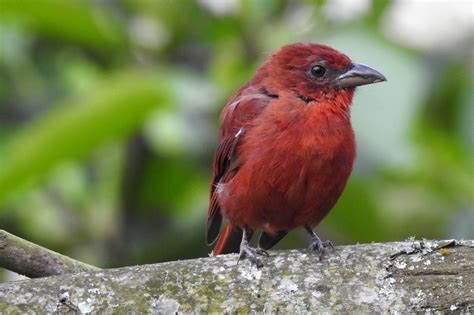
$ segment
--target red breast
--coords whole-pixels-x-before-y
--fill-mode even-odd
[[[334,103],[330,106],[320,102],[306,103],[292,95],[287,95],[273,101],[259,117],[248,127],[237,153],[242,166],[232,180],[222,186],[218,193],[223,214],[235,225],[242,227],[247,224],[254,229],[261,229],[270,233],[282,229],[291,229],[308,223],[314,227],[326,215],[341,194],[351,172],[355,154],[354,136],[347,108],[334,112]]]

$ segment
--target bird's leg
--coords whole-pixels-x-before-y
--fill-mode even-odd
[[[264,249],[258,248],[254,248],[249,245],[249,242],[254,232],[253,230],[247,227],[246,226],[243,230],[243,234],[242,239],[240,246],[240,251],[239,260],[248,257],[250,261],[254,264],[259,268],[263,266],[263,264],[259,258],[258,259],[258,255],[263,255],[268,256],[268,254]]]
[[[322,241],[318,236],[312,229],[310,226],[306,225],[304,226],[307,232],[311,235],[311,239],[309,245],[309,249],[318,251],[320,255],[319,256],[319,260],[321,260],[324,255],[329,248],[334,249],[334,248],[331,242],[327,240],[326,241]]]

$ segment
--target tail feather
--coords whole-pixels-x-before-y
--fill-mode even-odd
[[[283,237],[287,235],[288,231],[282,230],[281,230],[274,234],[270,234],[263,231],[261,235],[258,243],[259,247],[265,250],[269,249],[279,242]]]
[[[227,223],[224,227],[214,247],[212,254],[214,256],[231,253],[239,253],[240,249],[240,245],[243,233],[243,232],[240,228],[234,227],[231,224]]]

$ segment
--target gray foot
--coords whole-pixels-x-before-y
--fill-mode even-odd
[[[257,268],[263,267],[263,263],[261,261],[258,256],[260,255],[269,257],[268,256],[270,255],[264,249],[258,248],[254,248],[249,246],[248,243],[243,243],[245,244],[241,244],[240,249],[239,261],[244,258],[247,257],[251,262],[257,266]]]
[[[319,252],[319,260],[321,261],[328,249],[334,249],[334,248],[331,242],[327,240],[323,241],[316,235],[311,238],[308,248]]]

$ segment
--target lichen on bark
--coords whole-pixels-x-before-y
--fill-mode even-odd
[[[160,312],[164,313],[193,312],[297,312],[313,311],[322,312],[380,312],[397,311],[402,312],[425,311],[472,311],[474,307],[474,241],[463,241],[455,243],[428,241],[409,241],[405,242],[338,246],[320,261],[317,254],[306,250],[274,251],[264,261],[265,267],[258,269],[245,260],[237,263],[237,255],[229,255],[97,271],[0,284],[0,313],[35,311],[53,313],[73,312],[90,313]]]

